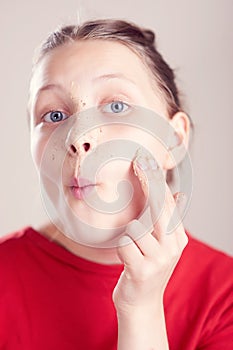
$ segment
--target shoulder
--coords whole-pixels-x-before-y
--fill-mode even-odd
[[[233,283],[233,258],[227,254],[195,238],[187,232],[189,239],[188,243],[177,266],[177,274],[180,278],[184,278],[192,284],[199,282],[199,289],[200,286],[216,290],[227,289],[232,287]]]
[[[233,258],[225,253],[208,245],[193,237],[188,232],[189,240],[177,267],[177,283],[182,284],[182,287],[187,294],[193,298],[195,297],[197,302],[206,306],[202,307],[210,309],[216,313],[223,313],[230,307],[232,311],[233,305]],[[195,304],[194,299],[193,302]]]
[[[194,238],[188,233],[189,241],[183,252],[183,253],[170,280],[169,287],[169,291],[176,290],[183,295],[181,296],[190,301],[190,298],[193,298],[193,304],[200,302],[200,304],[204,302],[206,306],[211,304],[222,303],[222,307],[226,303],[232,303],[233,279],[233,258],[225,253],[218,250]]]
[[[229,271],[233,269],[233,257],[215,248],[214,248],[207,244],[195,238],[188,233],[189,241],[187,246],[184,251],[183,257],[193,265],[193,267],[196,267],[198,271],[202,270],[202,272],[207,271],[213,270],[216,274],[222,271],[223,267],[225,272]]]
[[[226,254],[194,238],[188,233],[189,240],[170,280],[166,292],[166,302],[167,318],[171,328],[174,322],[182,329],[184,329],[184,334],[189,334],[189,332],[198,339],[198,348],[202,346],[207,349],[230,349],[229,344],[229,339],[232,339],[233,331],[233,258]],[[171,330],[172,337],[175,337]]]
[[[21,262],[20,261],[27,250],[28,248],[27,247],[29,243],[29,241],[28,237],[33,230],[33,229],[29,227],[26,227],[22,229],[11,233],[1,237],[0,240],[0,266],[1,274],[4,270],[6,275],[8,270],[12,268],[17,269],[17,264]]]
[[[24,239],[28,232],[29,232],[34,230],[30,227],[26,227],[21,229],[10,233],[0,237],[0,253],[4,252],[6,250],[15,246],[16,245],[20,244]]]

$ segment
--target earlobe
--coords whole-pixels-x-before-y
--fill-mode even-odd
[[[169,122],[170,128],[167,143],[167,150],[166,159],[164,165],[164,169],[168,170],[173,168],[177,166],[184,158],[186,154],[188,149],[190,129],[190,122],[188,116],[183,112],[177,112],[172,118]]]

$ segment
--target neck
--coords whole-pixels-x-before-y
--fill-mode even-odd
[[[120,260],[117,253],[117,248],[96,248],[82,245],[72,240],[66,236],[57,229],[55,225],[51,224],[47,224],[39,228],[38,231],[43,235],[52,241],[62,246],[75,255],[88,260],[98,263],[109,265],[117,264],[121,264]]]

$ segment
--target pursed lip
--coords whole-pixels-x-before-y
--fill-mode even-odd
[[[95,184],[89,180],[85,178],[79,177],[75,177],[71,179],[70,183],[70,187],[76,187],[81,188],[89,186],[94,186]]]
[[[71,179],[69,187],[70,187],[71,192],[76,199],[84,199],[82,198],[86,196],[93,190],[96,185],[96,184],[85,178],[79,177],[77,178],[75,177]]]

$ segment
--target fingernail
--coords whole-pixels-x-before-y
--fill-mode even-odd
[[[158,165],[154,158],[150,158],[149,161],[149,163],[152,169],[155,170],[158,168]]]
[[[124,246],[132,243],[132,239],[128,236],[125,235],[121,237],[118,242],[119,246]]]
[[[142,170],[147,170],[148,168],[148,164],[145,158],[141,157],[142,156],[137,156],[135,160],[136,165]]]

